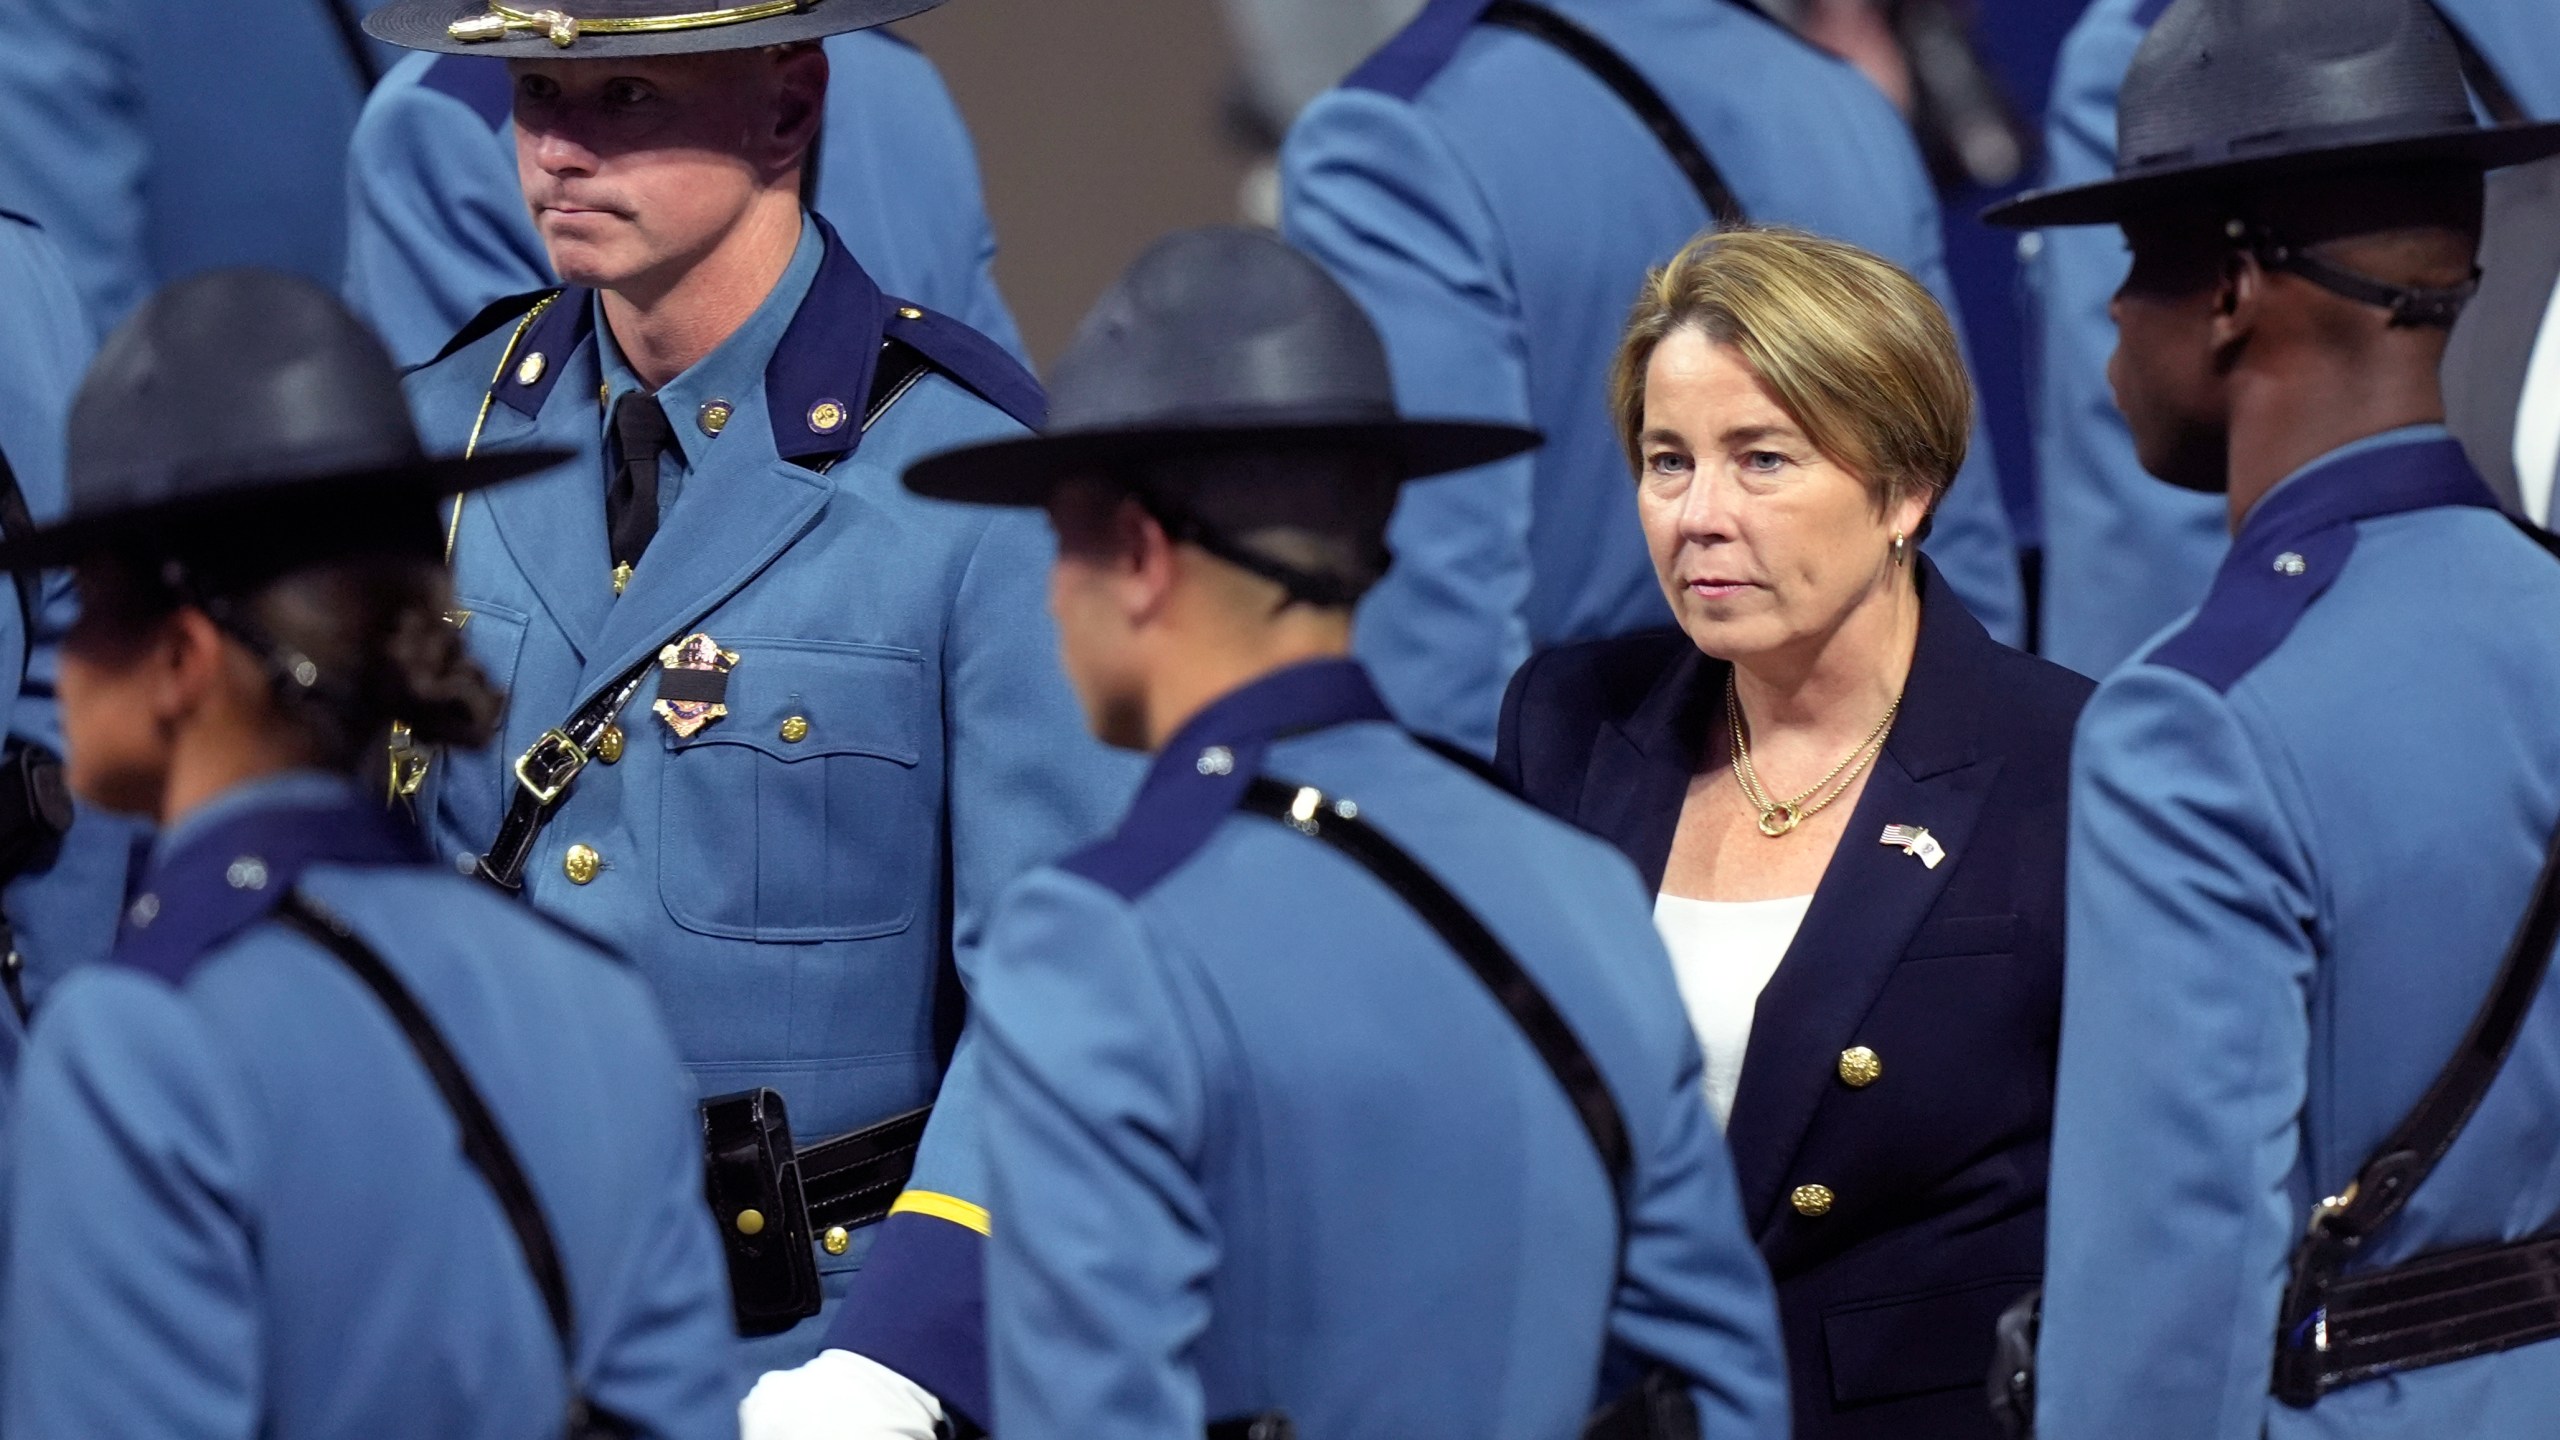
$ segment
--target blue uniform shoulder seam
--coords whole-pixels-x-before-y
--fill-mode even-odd
[[[892,300],[886,336],[909,346],[934,369],[1028,428],[1037,429],[1046,422],[1046,396],[1040,382],[1020,361],[993,340],[958,319],[926,309],[908,301]]]
[[[1431,0],[1417,17],[1361,65],[1343,83],[1343,88],[1381,93],[1410,103],[1449,63],[1493,0]]]

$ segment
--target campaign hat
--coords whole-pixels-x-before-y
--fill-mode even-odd
[[[1375,456],[1390,483],[1469,468],[1523,453],[1541,443],[1537,431],[1507,424],[1458,419],[1408,418],[1399,412],[1383,342],[1362,308],[1325,270],[1266,231],[1207,226],[1171,235],[1143,254],[1093,308],[1051,373],[1048,422],[1039,433],[950,451],[920,460],[904,473],[908,488],[930,497],[998,505],[1041,506],[1061,481],[1079,474],[1109,474],[1151,461],[1240,450],[1336,452]]]
[[[242,268],[207,272],[173,284],[146,301],[107,338],[74,396],[66,443],[66,514],[59,521],[0,539],[0,569],[25,570],[78,561],[100,553],[174,558],[222,548],[225,562],[251,559],[242,549],[308,560],[414,544],[422,522],[432,538],[433,500],[558,465],[566,451],[525,451],[465,458],[431,458],[423,449],[391,358],[374,334],[334,295],[305,279],[265,270]]]
[[[392,0],[365,16],[364,29],[379,40],[410,49],[514,59],[603,59],[704,53],[811,41],[903,20],[936,7],[942,0],[735,0],[727,5],[708,0],[497,0]]]
[[[2429,167],[2482,171],[2560,154],[2560,123],[2480,124],[2475,118],[2457,39],[2427,0],[2176,0],[2159,17],[2138,49],[2119,92],[2116,172],[2108,180],[2031,192],[1983,212],[1986,222],[2016,228],[2117,223],[2167,201],[2198,194],[2242,192],[2294,177],[2395,167]]]

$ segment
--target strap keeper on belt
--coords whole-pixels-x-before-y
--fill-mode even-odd
[[[547,732],[516,761],[514,772],[522,788],[540,805],[547,808],[556,803],[589,761],[589,754],[564,730],[555,728]]]

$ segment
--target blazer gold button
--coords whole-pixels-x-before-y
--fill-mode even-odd
[[[760,1233],[765,1227],[766,1219],[758,1209],[748,1208],[740,1211],[735,1218],[734,1223],[736,1229],[740,1234],[752,1237]]]
[[[797,743],[805,739],[810,731],[809,723],[805,717],[797,714],[785,718],[781,723],[779,729],[780,738],[787,743]]]
[[[596,743],[596,756],[607,765],[616,764],[623,755],[625,742],[624,732],[618,724],[610,724],[600,735]]]
[[[1881,1060],[1875,1051],[1865,1046],[1857,1046],[1843,1051],[1838,1059],[1838,1077],[1851,1088],[1864,1088],[1880,1078],[1882,1071]]]
[[[601,870],[601,858],[598,852],[586,844],[572,844],[564,856],[564,872],[573,884],[585,885],[591,882]]]
[[[1834,1205],[1835,1196],[1828,1187],[1818,1184],[1808,1184],[1797,1187],[1791,1192],[1790,1203],[1799,1214],[1812,1219],[1826,1215]]]
[[[826,1252],[832,1256],[842,1256],[849,1248],[849,1231],[844,1226],[834,1226],[828,1228],[823,1234],[821,1243]]]

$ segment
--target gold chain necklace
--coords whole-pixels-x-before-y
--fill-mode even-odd
[[[1733,770],[1747,801],[1758,811],[1758,828],[1765,837],[1780,838],[1795,829],[1802,821],[1828,806],[1854,785],[1880,751],[1898,711],[1902,696],[1898,695],[1870,735],[1817,783],[1790,799],[1774,799],[1761,786],[1750,753],[1733,671],[1728,669],[1727,707],[1732,736]]]

